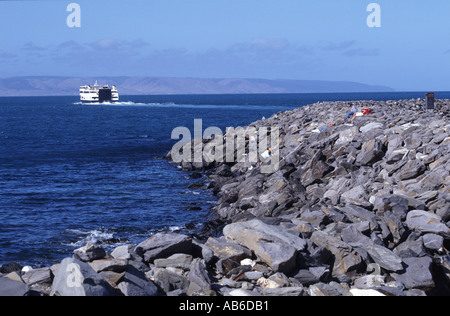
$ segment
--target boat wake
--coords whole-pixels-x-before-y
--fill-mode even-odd
[[[92,102],[88,103],[78,102],[72,103],[72,105],[82,105],[89,106],[93,105],[98,106],[98,105],[107,106],[173,106],[177,104],[173,103],[144,103],[128,101],[123,101],[125,102]]]

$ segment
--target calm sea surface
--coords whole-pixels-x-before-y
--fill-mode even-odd
[[[187,223],[201,225],[211,207],[215,205],[217,199],[206,189],[187,189],[190,184],[200,181],[189,178],[189,174],[181,171],[158,156],[165,156],[177,140],[170,140],[172,129],[182,125],[193,131],[194,119],[203,119],[203,128],[217,126],[224,130],[229,126],[244,126],[265,116],[320,101],[369,99],[376,100],[423,98],[424,92],[413,93],[236,95],[178,96],[122,96],[119,104],[81,105],[76,97],[32,97],[0,98],[0,265],[9,262],[36,265],[48,265],[59,261],[87,242],[101,243],[110,248],[125,243],[138,243],[156,232],[184,230]],[[450,98],[450,93],[438,93],[437,98]]]

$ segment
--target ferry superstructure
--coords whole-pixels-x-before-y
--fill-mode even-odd
[[[80,101],[83,103],[92,103],[115,102],[119,102],[119,96],[116,85],[109,87],[109,85],[98,85],[97,80],[94,85],[86,85],[80,87]]]

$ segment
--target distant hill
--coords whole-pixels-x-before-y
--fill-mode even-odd
[[[314,93],[337,92],[390,92],[394,89],[384,86],[373,86],[355,82],[296,80],[241,79],[213,79],[191,78],[149,77],[88,77],[82,78],[66,77],[36,76],[34,77],[17,77],[0,79],[0,96],[44,96],[77,95],[80,85],[94,84],[97,79],[99,84],[117,85],[120,95],[150,95],[195,94],[244,94],[267,93]]]

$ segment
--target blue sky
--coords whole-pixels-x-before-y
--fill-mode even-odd
[[[219,78],[252,78],[354,81],[377,85],[386,85],[400,91],[450,90],[450,0],[421,1],[393,0],[212,0],[82,0],[76,1],[0,1],[0,77],[39,75],[83,76],[153,76]],[[65,9],[70,2],[77,2],[81,8],[81,28],[69,28],[65,22],[69,14]],[[372,1],[381,6],[381,28],[368,28],[366,21],[369,13],[365,10]]]

